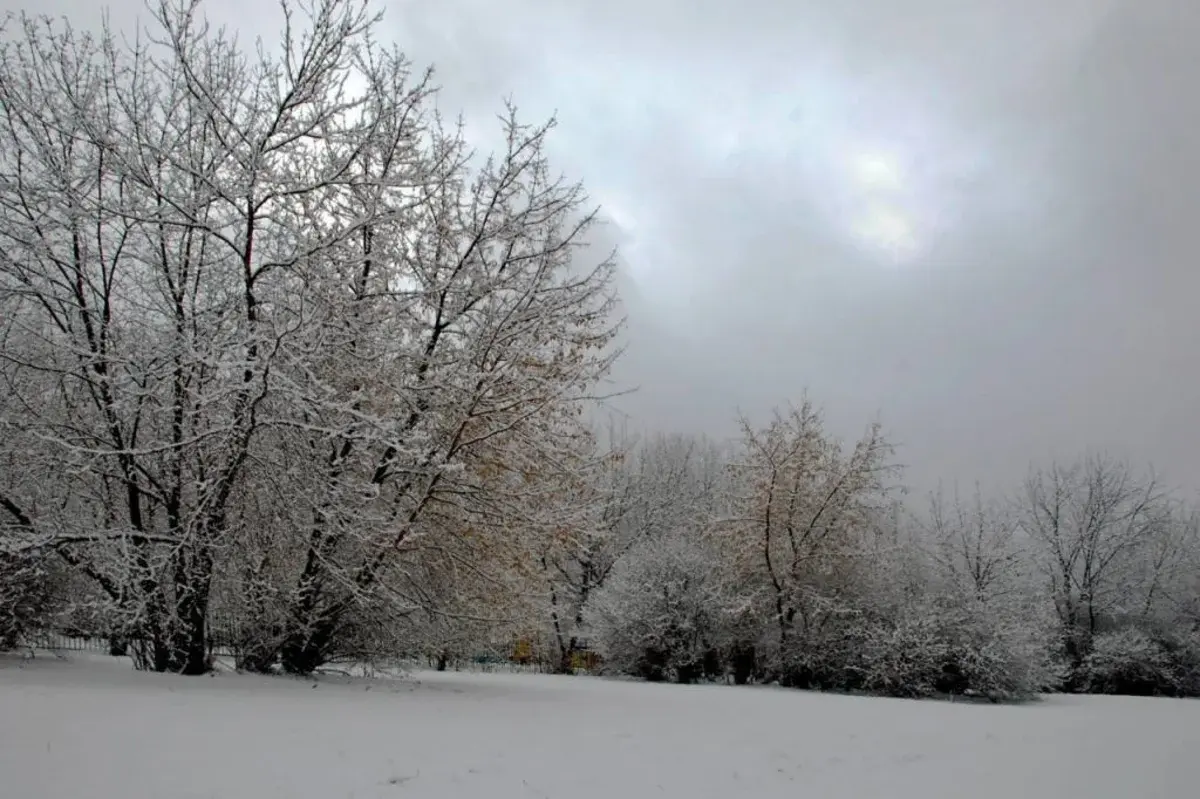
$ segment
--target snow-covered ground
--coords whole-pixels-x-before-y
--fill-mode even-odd
[[[423,672],[402,680],[296,680],[224,674],[202,679],[135,673],[118,660],[78,657],[67,663],[46,655],[30,661],[0,656],[0,796],[26,799],[343,799],[351,797],[531,799],[650,799],[654,797],[753,799],[812,797],[816,799],[1193,799],[1200,795],[1200,702],[1122,698],[1055,697],[1033,706],[1009,707],[842,697],[765,688],[685,687],[532,675]]]

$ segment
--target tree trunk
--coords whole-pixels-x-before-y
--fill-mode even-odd
[[[756,665],[756,651],[753,645],[736,645],[731,653],[730,659],[735,685],[745,685],[749,682],[754,673]]]
[[[329,607],[323,588],[325,575],[318,539],[314,538],[310,543],[304,568],[298,581],[297,598],[289,615],[288,628],[281,650],[281,661],[284,671],[290,674],[306,675],[328,662],[331,648],[335,641],[338,625],[338,610]]]
[[[285,639],[280,651],[280,659],[283,670],[288,674],[301,675],[308,675],[329,661],[337,632],[339,619],[337,610],[328,609],[323,611],[315,608],[306,612],[307,618],[312,621],[304,626],[294,628]]]
[[[181,604],[177,630],[172,641],[172,656],[173,661],[171,671],[190,676],[196,676],[208,673],[212,669],[208,651],[207,616],[205,609],[199,600],[189,598]]]

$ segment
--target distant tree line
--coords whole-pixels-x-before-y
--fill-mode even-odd
[[[820,414],[807,402],[758,429],[746,424],[742,442],[720,449],[702,439],[654,439],[633,447],[638,459],[679,464],[655,473],[673,475],[679,486],[628,490],[665,520],[653,528],[633,525],[614,530],[606,540],[605,579],[580,598],[580,619],[608,669],[654,680],[692,681],[716,678],[911,697],[961,694],[1006,701],[1051,691],[1200,696],[1200,515],[1166,491],[1155,477],[1102,454],[1087,454],[1074,463],[1033,470],[1020,488],[1002,497],[939,491],[922,503],[901,502],[891,450],[875,424],[853,445],[841,445],[823,430]],[[626,480],[642,487],[645,479],[622,463]]]

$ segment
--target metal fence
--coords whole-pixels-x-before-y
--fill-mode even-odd
[[[55,651],[84,652],[92,652],[106,654],[110,653],[110,639],[106,637],[47,631],[42,631],[35,634],[26,636],[22,642],[24,647],[30,649],[41,649]]]
[[[546,646],[535,646],[529,641],[518,641],[513,647],[484,653],[449,656],[442,664],[434,653],[411,652],[406,655],[396,653],[375,657],[362,653],[357,657],[328,665],[331,670],[338,671],[343,667],[358,668],[367,663],[377,663],[406,668],[515,672],[546,672],[556,670],[559,666],[557,659]],[[137,642],[131,639],[116,640],[113,636],[72,629],[40,630],[27,635],[22,641],[22,648],[63,653],[75,652],[119,656],[129,653]],[[227,633],[233,627],[210,627],[209,653],[228,667],[236,667],[238,649],[236,636]],[[572,670],[584,672],[594,670],[600,662],[586,642],[578,642],[570,660]]]
[[[20,643],[24,649],[42,649],[52,651],[79,651],[108,655],[120,655],[138,641],[137,637],[123,636],[119,637],[106,632],[96,632],[60,627],[60,629],[40,630],[33,632],[26,632]],[[225,657],[233,657],[234,649],[233,638],[222,631],[210,630],[209,652],[215,655]]]

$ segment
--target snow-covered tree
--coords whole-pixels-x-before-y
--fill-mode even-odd
[[[656,435],[640,441],[615,428],[607,434],[609,450],[604,456],[590,486],[591,497],[582,504],[595,508],[572,535],[560,541],[544,562],[550,585],[550,611],[552,634],[559,651],[560,670],[568,670],[579,645],[581,629],[586,624],[585,609],[593,592],[603,587],[616,565],[635,554],[639,545],[682,530],[706,531],[728,498],[727,453],[714,442],[701,437]]]
[[[306,172],[309,131],[326,128],[343,109],[326,101],[342,77],[328,70],[330,35],[309,42],[314,57],[287,75],[282,66],[245,57],[225,34],[208,32],[194,5],[157,7],[157,37],[90,36],[49,20],[9,17],[2,49],[0,179],[4,368],[21,407],[5,419],[17,433],[9,445],[47,479],[39,487],[6,486],[6,498],[58,552],[95,577],[145,646],[139,658],[152,668],[197,673],[206,670],[207,610],[216,556],[235,533],[230,511],[260,431],[279,344],[295,330],[273,314],[273,303],[290,267],[323,244],[287,222],[293,205],[340,179],[335,170]]]
[[[889,492],[896,467],[892,459],[893,450],[877,424],[872,424],[861,439],[848,449],[826,431],[821,414],[807,398],[801,405],[778,414],[761,430],[743,420],[744,452],[735,470],[739,494],[733,519],[721,526],[724,547],[744,590],[763,598],[758,613],[769,635],[765,639],[773,669],[786,681],[793,661],[812,645],[812,639],[828,634],[854,607],[855,597],[878,552],[878,523],[890,507]]]
[[[511,107],[502,119],[505,145],[486,162],[473,159],[459,130],[445,128],[432,108],[429,78],[377,40],[378,18],[354,0],[287,4],[279,43],[250,50],[204,21],[201,3],[162,0],[149,30],[87,36],[59,22],[10,16],[0,55],[0,315],[6,427],[2,456],[25,463],[0,484],[5,512],[37,546],[48,546],[104,589],[148,668],[196,673],[206,670],[210,607],[216,601],[241,636],[257,641],[248,664],[308,672],[338,651],[342,638],[382,612],[403,584],[405,559],[425,547],[446,550],[470,528],[493,544],[470,549],[487,563],[497,548],[510,549],[527,509],[498,497],[522,485],[544,485],[584,433],[580,412],[616,355],[612,259],[582,252],[595,217],[580,186],[554,175],[544,153],[550,125],[526,126]],[[537,531],[548,529],[563,505],[543,501]],[[453,525],[432,509],[455,505]],[[504,473],[485,477],[489,460]]]
[[[381,269],[377,293],[387,308],[387,326],[402,325],[390,336],[379,335],[381,350],[361,362],[381,367],[358,379],[353,390],[381,396],[374,409],[322,402],[319,384],[309,391],[315,400],[309,439],[332,466],[315,494],[341,513],[319,512],[311,526],[309,553],[298,575],[292,616],[298,623],[282,652],[291,669],[303,671],[321,659],[341,617],[363,592],[374,592],[397,551],[445,531],[421,521],[434,505],[453,503],[460,513],[489,517],[498,511],[494,496],[468,463],[499,448],[512,457],[500,462],[506,476],[525,484],[556,468],[564,458],[563,443],[581,435],[579,411],[612,361],[611,260],[580,271],[577,257],[593,217],[584,212],[582,189],[551,176],[543,150],[548,127],[525,128],[511,116],[505,124],[509,148],[473,178],[459,166],[426,199],[416,237],[403,227],[386,258],[392,275]],[[488,518],[484,528],[498,533],[511,529]]]

